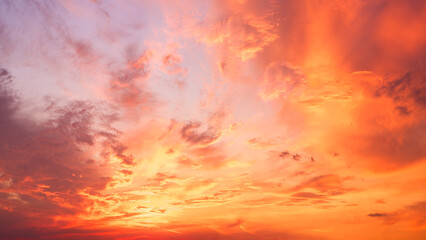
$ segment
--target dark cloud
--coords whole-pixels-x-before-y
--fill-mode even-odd
[[[307,198],[322,198],[325,196],[323,195],[317,194],[309,192],[299,192],[294,194],[293,193],[292,197]]]
[[[416,162],[421,161],[426,157],[426,149],[422,146],[426,146],[426,75],[423,69],[415,67],[403,74],[389,74],[373,82],[379,81],[379,85],[372,87],[373,93],[369,99],[356,110],[356,123],[361,131],[357,130],[348,136],[352,139],[352,143],[347,147],[357,154],[361,154],[359,163],[363,164],[377,171],[386,171],[393,170],[410,165]]]
[[[111,152],[104,152],[104,154],[108,155],[112,154],[121,160],[121,164],[130,166],[134,166],[135,164],[134,160],[135,160],[133,156],[125,154],[127,147],[120,142],[116,139],[110,139],[109,141],[105,142],[104,143],[105,146],[109,146],[109,147],[111,150]]]
[[[279,157],[283,158],[291,155],[290,154],[288,151],[284,151],[280,153],[279,156]]]
[[[401,115],[407,116],[411,114],[411,111],[407,109],[409,108],[406,106],[396,106],[395,108],[400,114]]]
[[[417,202],[413,204],[406,207],[407,210],[413,211],[425,214],[426,217],[426,201],[420,201],[422,202]]]
[[[208,129],[202,132],[201,133],[196,130],[201,127],[201,123],[197,122],[191,122],[184,125],[181,130],[181,135],[183,139],[192,144],[200,144],[204,145],[209,144],[215,141],[219,138],[221,134],[217,132],[212,129]]]
[[[424,148],[426,141],[426,121],[419,121],[404,125],[400,127],[392,129],[378,126],[375,132],[368,133],[362,144],[364,147],[359,152],[366,154],[370,157],[377,157],[382,160],[380,166],[377,167],[377,170],[382,170],[392,169],[405,166],[421,160],[426,156],[426,148]],[[383,163],[387,163],[384,166]]]
[[[300,155],[302,154],[294,153],[290,153],[290,151],[286,151],[288,150],[284,151],[283,151],[278,154],[278,157],[286,159],[291,159],[295,161],[301,161],[303,159],[312,163],[312,162],[316,162],[315,161],[313,157],[305,156]]]
[[[426,108],[426,75],[424,74],[424,70],[415,70],[409,72],[398,78],[388,80],[386,77],[380,87],[376,91],[376,96],[387,96],[393,99],[396,103],[401,104],[407,104],[405,105],[399,105],[395,107],[401,114],[408,115],[410,112],[408,107],[412,108],[417,106],[421,108]]]
[[[59,116],[45,123],[38,125],[27,120],[20,120],[21,124],[11,116],[9,121],[3,121],[0,127],[2,131],[7,133],[8,138],[1,137],[0,140],[1,145],[0,150],[2,154],[1,165],[4,171],[14,176],[17,182],[21,181],[26,177],[31,177],[38,184],[43,184],[48,185],[50,190],[55,191],[76,191],[81,188],[90,186],[99,189],[103,188],[106,183],[107,178],[103,178],[97,171],[95,163],[91,164],[87,161],[91,156],[87,154],[87,148],[93,147],[97,141],[108,142],[108,139],[103,139],[97,136],[97,132],[92,129],[94,123],[93,116],[90,110],[92,106],[83,102],[75,102],[63,108],[59,109]]]
[[[299,154],[295,154],[293,155],[292,156],[293,160],[298,161],[300,161],[301,157]]]
[[[23,103],[10,85],[12,78],[11,74],[5,69],[0,69],[0,133],[0,178],[3,191],[0,195],[0,207],[9,211],[1,214],[0,222],[1,228],[24,226],[31,230],[31,224],[44,227],[33,219],[39,219],[44,224],[51,224],[53,217],[71,215],[85,212],[87,207],[91,205],[93,201],[80,193],[95,194],[104,189],[111,180],[113,172],[107,165],[111,156],[122,159],[123,164],[130,164],[134,158],[125,154],[126,147],[119,141],[119,131],[112,127],[112,123],[116,120],[116,116],[109,109],[97,104],[83,101],[75,101],[62,105],[58,103],[49,105],[44,112],[36,112],[32,114],[45,114],[49,118],[44,121],[36,121],[31,117],[20,111]],[[31,238],[38,238],[37,234],[28,230]]]
[[[416,226],[426,226],[426,201],[421,201],[404,207],[395,211],[391,212],[381,213],[371,213],[367,215],[370,217],[376,217],[382,220],[384,224],[396,224],[402,222],[410,224]]]
[[[384,213],[371,213],[367,215],[370,217],[385,217],[389,215],[385,213]]]
[[[10,84],[13,78],[11,74],[5,69],[4,68],[0,68],[0,77],[2,85],[1,84],[2,88],[5,88],[5,85]]]
[[[109,81],[110,89],[113,95],[112,101],[117,103],[121,106],[128,108],[132,108],[152,100],[152,96],[143,89],[144,82],[149,76],[149,71],[148,64],[150,57],[150,52],[145,50],[142,54],[138,54],[138,48],[130,44],[126,51],[126,55],[127,61],[124,67],[111,73],[112,79]]]

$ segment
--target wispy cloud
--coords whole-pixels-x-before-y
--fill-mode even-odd
[[[391,236],[396,239],[424,239],[425,218],[424,189],[426,162],[426,92],[424,64],[426,54],[425,39],[426,5],[420,0],[347,0],[323,0],[153,1],[73,1],[5,0],[0,2],[0,214],[0,238],[47,239],[374,239]]]

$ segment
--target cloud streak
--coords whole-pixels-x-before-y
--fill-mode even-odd
[[[0,238],[11,239],[330,239],[378,239],[391,236],[395,239],[425,239],[424,188],[426,165],[426,83],[424,65],[426,55],[424,23],[426,19],[426,6],[422,0],[383,0],[324,0],[152,1],[13,1],[0,1],[0,231]]]

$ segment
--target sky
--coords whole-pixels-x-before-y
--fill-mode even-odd
[[[180,0],[0,0],[0,239],[10,239],[235,240],[279,240],[426,239],[426,2],[422,0]]]

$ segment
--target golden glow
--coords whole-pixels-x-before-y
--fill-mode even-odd
[[[252,0],[226,1],[72,1],[6,1],[0,4],[0,197],[0,239],[304,239],[426,239],[426,175],[426,84],[425,80],[426,38],[426,5],[423,1],[387,0],[274,1]]]

